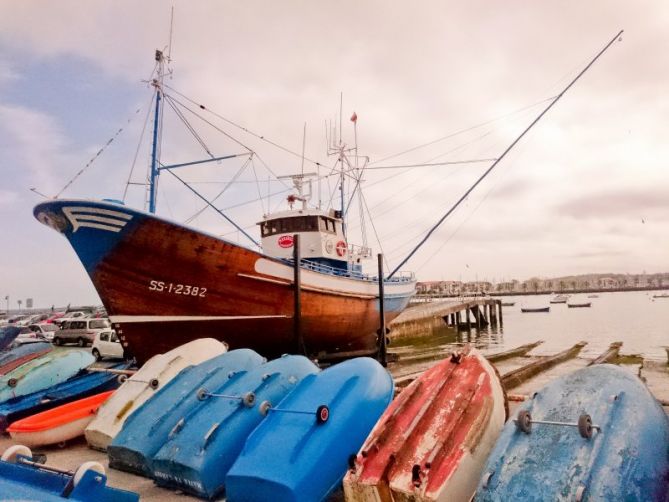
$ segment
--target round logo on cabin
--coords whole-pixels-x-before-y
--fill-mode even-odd
[[[278,238],[278,245],[282,248],[289,248],[293,246],[293,240],[294,240],[292,235],[285,235]]]

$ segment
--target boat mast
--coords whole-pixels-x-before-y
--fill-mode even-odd
[[[342,118],[343,96],[343,91],[340,95],[340,106],[339,129],[339,160],[341,169],[340,176],[340,202],[341,212],[342,232],[345,239],[346,237],[345,192],[345,176],[344,172],[345,168],[344,161],[344,145],[342,141]]]
[[[160,115],[161,111],[160,107],[161,103],[162,90],[164,71],[164,63],[165,59],[162,51],[156,49],[155,54],[155,59],[157,63],[156,76],[152,81],[151,85],[153,85],[156,91],[154,119],[154,125],[152,145],[151,164],[149,187],[149,213],[156,213],[158,178],[160,171],[158,167],[159,161],[159,143],[161,136],[160,132],[161,124]]]

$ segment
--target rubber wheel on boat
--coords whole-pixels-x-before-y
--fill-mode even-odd
[[[5,450],[0,458],[3,462],[16,463],[19,455],[27,457],[32,459],[32,454],[31,450],[27,446],[21,445],[13,445]]]
[[[272,405],[270,401],[264,400],[259,406],[259,411],[262,416],[266,416],[269,412],[269,411],[272,407]]]
[[[150,380],[149,385],[151,389],[155,390],[159,387],[160,383],[158,379],[155,378]]]
[[[586,439],[590,439],[592,436],[593,430],[591,417],[587,414],[583,414],[579,416],[578,423],[578,429],[581,436]]]
[[[515,422],[518,429],[526,434],[530,434],[532,425],[530,412],[527,410],[520,410],[518,414]]]
[[[17,383],[18,385],[18,380],[15,378],[10,378],[7,383],[9,387],[16,387]]]
[[[62,340],[58,337],[54,337],[53,343],[57,346],[61,346],[62,344]]]
[[[100,361],[102,358],[100,353],[97,349],[93,349],[92,351],[92,355],[95,357],[96,361]]]
[[[121,385],[125,383],[127,381],[128,377],[128,376],[124,374],[120,374],[117,378],[117,380]]]
[[[86,342],[83,338],[79,337],[77,341],[77,345],[80,347],[84,347],[86,346]]]
[[[255,403],[255,394],[252,392],[247,392],[242,398],[242,403],[247,407],[252,408]]]
[[[321,405],[317,408],[316,413],[316,420],[318,424],[322,424],[327,422],[330,418],[330,414],[328,406],[324,405]]]
[[[106,475],[105,469],[99,462],[93,461],[87,461],[80,465],[75,472],[73,479],[73,486],[76,487],[81,480],[88,471],[93,471],[98,473],[102,475]]]

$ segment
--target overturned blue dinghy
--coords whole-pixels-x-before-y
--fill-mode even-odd
[[[554,381],[535,394],[532,399],[522,405],[515,418],[507,423],[486,465],[476,496],[476,501],[522,500],[527,501],[562,501],[665,500],[669,470],[669,421],[664,411],[645,386],[636,376],[614,365],[598,365],[582,369]]]
[[[54,350],[40,357],[34,359],[24,364],[0,377],[0,404],[11,398],[28,394],[45,389],[67,380],[95,361],[95,359],[90,353],[79,350]]]
[[[339,486],[349,466],[349,459],[356,454],[377,421],[391,402],[394,390],[393,380],[387,371],[375,360],[368,358],[357,358],[333,366],[316,375],[307,376],[296,389],[278,404],[260,405],[269,415],[249,437],[244,448],[226,478],[226,496],[228,501],[321,501]]]
[[[130,416],[107,450],[110,467],[149,476],[152,471],[152,458],[167,441],[176,424],[199,406],[206,402],[198,399],[197,391],[202,388],[224,390],[226,385],[234,381],[233,376],[239,377],[245,372],[259,366],[266,360],[251,349],[239,349],[228,352],[182,371]]]
[[[0,493],[3,499],[46,502],[64,500],[106,502],[135,502],[139,500],[139,496],[135,493],[106,486],[107,480],[103,466],[96,462],[84,462],[74,473],[42,465],[36,462],[30,450],[24,446],[15,445],[9,448],[4,452],[0,461]]]
[[[285,356],[261,365],[248,372],[234,375],[219,387],[201,387],[196,393],[202,404],[180,417],[169,434],[169,440],[153,458],[153,476],[158,485],[176,488],[207,498],[212,498],[222,493],[226,473],[237,457],[250,433],[265,418],[261,406],[263,402],[278,403],[305,377],[316,373],[320,370],[309,360],[302,356]]]
[[[0,371],[3,375],[6,371],[2,371],[4,368],[12,366],[16,361],[21,362],[21,360],[29,361],[29,356],[36,354],[50,352],[52,348],[51,342],[36,342],[35,343],[17,344],[11,344],[1,351],[0,352]]]
[[[44,389],[28,394],[11,398],[0,404],[0,432],[4,432],[10,424],[18,420],[46,410],[96,394],[118,388],[119,384],[116,374],[101,372],[90,372],[82,369],[78,374],[65,381]],[[128,364],[124,363],[111,367],[115,369],[127,369]]]
[[[5,348],[9,346],[15,339],[18,335],[20,331],[20,327],[15,326],[11,325],[12,326],[6,326],[0,329],[0,350]]]

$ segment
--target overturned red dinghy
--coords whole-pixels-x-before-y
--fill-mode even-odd
[[[346,501],[378,501],[417,500],[424,501],[469,500],[474,494],[486,459],[503,427],[507,413],[506,398],[499,379],[493,367],[477,350],[468,347],[431,368],[404,390],[393,402],[378,422],[357,456],[351,459],[351,468],[343,481]]]

